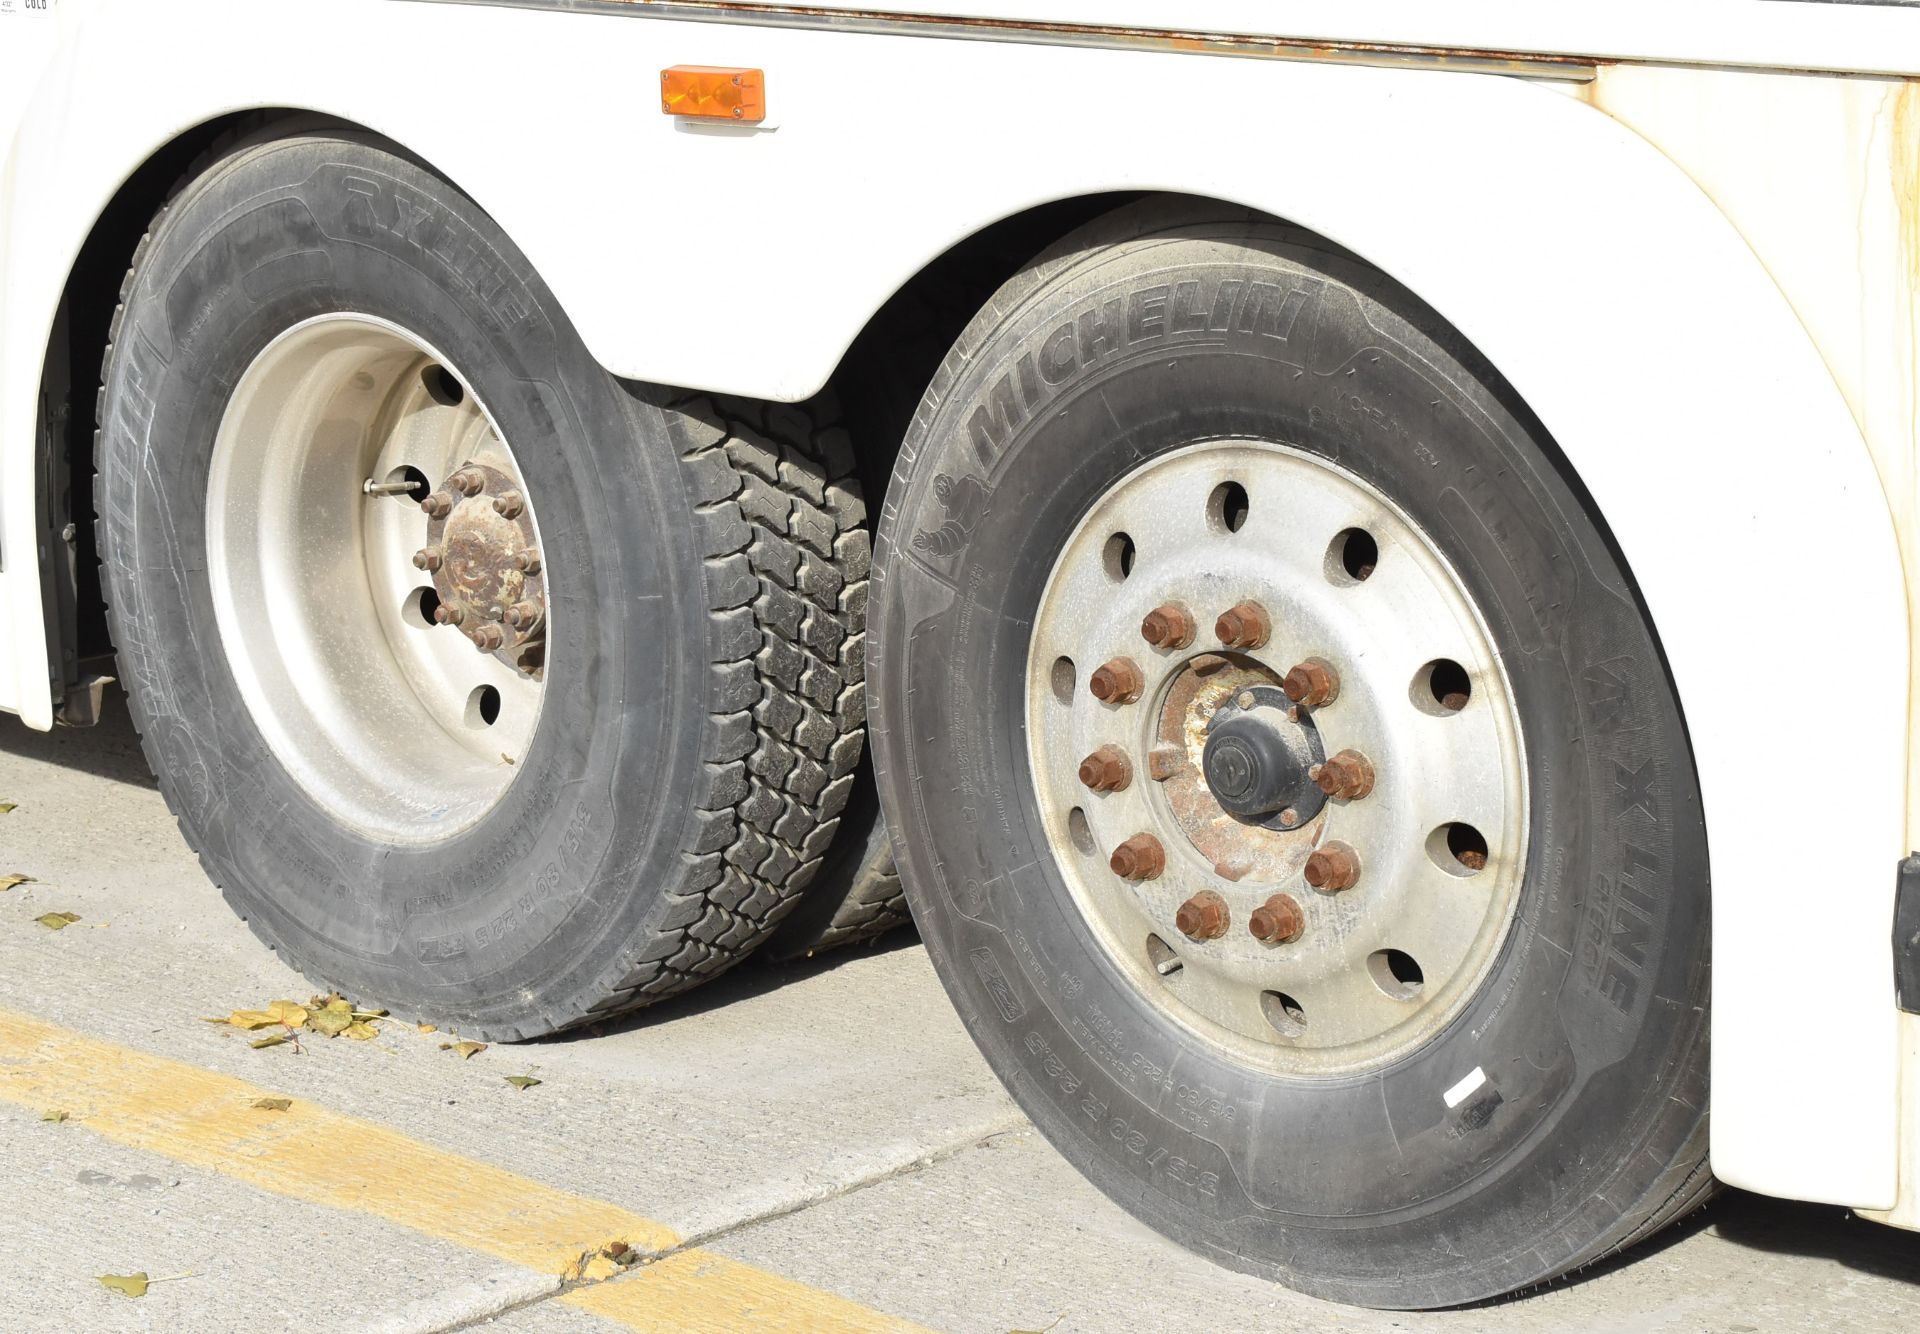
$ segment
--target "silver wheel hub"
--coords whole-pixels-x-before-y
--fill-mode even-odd
[[[247,710],[282,766],[331,816],[385,842],[434,842],[473,827],[500,801],[533,735],[543,700],[549,610],[534,501],[493,419],[444,358],[416,336],[383,319],[336,314],[304,322],[277,337],[240,377],[216,435],[208,483],[208,570],[220,639]]]
[[[1338,1074],[1379,1065],[1413,1049],[1456,1016],[1487,975],[1515,916],[1527,834],[1526,778],[1513,693],[1483,622],[1455,573],[1426,535],[1376,489],[1324,459],[1274,444],[1227,442],[1190,447],[1143,465],[1102,496],[1062,549],[1038,608],[1028,662],[1028,753],[1042,816],[1073,901],[1120,970],[1155,1006],[1237,1059],[1282,1074]]]

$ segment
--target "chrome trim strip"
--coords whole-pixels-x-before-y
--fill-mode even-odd
[[[736,2],[732,0],[411,0],[416,3],[468,4],[799,29],[1111,49],[1170,51],[1206,55],[1399,68],[1411,67],[1576,82],[1594,79],[1595,63],[1580,58],[1479,50],[1280,38],[1254,35],[902,14],[881,10]]]

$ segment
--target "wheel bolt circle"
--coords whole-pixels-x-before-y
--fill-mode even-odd
[[[1176,927],[1182,934],[1195,941],[1204,941],[1218,938],[1226,932],[1230,922],[1230,911],[1224,899],[1214,891],[1202,890],[1183,903],[1176,912]]]
[[[455,503],[454,498],[445,492],[435,491],[419,503],[421,509],[432,519],[443,519],[450,513]]]
[[[517,518],[525,509],[524,499],[518,491],[507,491],[495,497],[492,502],[493,510],[502,517],[508,519]]]
[[[1276,893],[1249,914],[1248,929],[1255,938],[1267,943],[1285,943],[1298,939],[1304,930],[1305,916],[1298,902],[1288,894]]]
[[[1271,635],[1272,624],[1270,616],[1261,604],[1250,600],[1237,603],[1217,618],[1215,626],[1216,637],[1228,648],[1244,650],[1258,649],[1267,643]]]
[[[1104,745],[1083,759],[1078,769],[1078,777],[1083,785],[1097,792],[1123,791],[1130,783],[1132,774],[1131,762],[1124,751],[1113,745]]]
[[[1357,854],[1349,845],[1336,841],[1328,841],[1309,856],[1302,872],[1308,884],[1317,890],[1330,893],[1348,889],[1357,883],[1361,869]]]
[[[1184,605],[1170,601],[1150,611],[1141,623],[1141,635],[1147,643],[1157,648],[1178,649],[1190,646],[1194,641],[1197,631],[1193,616]]]
[[[1281,688],[1289,700],[1298,705],[1318,707],[1331,701],[1338,694],[1338,677],[1329,665],[1317,659],[1307,659],[1293,667],[1282,680]]]
[[[1096,698],[1105,703],[1124,704],[1136,701],[1144,688],[1144,677],[1139,667],[1131,658],[1117,657],[1104,664],[1094,672],[1088,686]]]
[[[471,638],[478,649],[483,652],[494,652],[503,646],[505,641],[504,631],[496,624],[488,623],[477,627],[471,634]]]
[[[1163,845],[1153,834],[1141,832],[1129,837],[1114,850],[1109,861],[1110,869],[1124,879],[1135,882],[1157,878],[1165,868],[1165,854]]]
[[[423,548],[415,553],[411,562],[418,568],[424,571],[431,572],[439,570],[443,562],[443,558],[439,552],[430,548]]]
[[[1346,749],[1329,758],[1323,764],[1312,766],[1308,775],[1327,796],[1349,800],[1361,799],[1372,791],[1375,780],[1375,771],[1368,758],[1356,750]]]

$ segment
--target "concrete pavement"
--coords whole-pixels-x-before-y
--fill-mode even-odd
[[[0,1239],[0,1330],[315,1330],[495,1328],[516,1331],[924,1326],[955,1331],[1136,1328],[1430,1330],[1596,1329],[1754,1331],[1836,1324],[1851,1330],[1907,1330],[1920,1321],[1920,1238],[1848,1218],[1841,1210],[1731,1194],[1648,1247],[1544,1294],[1472,1310],[1413,1316],[1332,1307],[1214,1267],[1159,1239],[1095,1193],[1031,1131],[974,1052],[912,939],[794,967],[749,965],[702,991],[596,1033],[460,1057],[410,1025],[388,1022],[371,1042],[316,1039],[256,1051],[241,1032],[200,1018],[312,993],[233,917],[184,847],[144,767],[121,707],[98,730],[40,735],[0,717],[0,821],[0,870],[37,878],[0,895],[0,1163],[11,1197]],[[630,1234],[649,1262],[563,1280],[557,1257],[573,1236]],[[95,1276],[139,1271],[162,1280],[137,1300],[106,1291]],[[79,914],[78,925],[51,932],[34,919],[53,910]],[[396,1164],[419,1191],[388,1190],[379,1165]],[[288,1113],[254,1110],[253,1092],[291,1099]],[[506,1074],[543,1081],[520,1092]]]

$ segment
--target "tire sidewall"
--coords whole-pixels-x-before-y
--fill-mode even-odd
[[[1018,277],[969,329],[937,378],[905,447],[881,531],[870,668],[876,765],[917,922],[974,1037],[1028,1113],[1108,1194],[1160,1229],[1220,1260],[1325,1296],[1371,1304],[1438,1305],[1488,1296],[1540,1276],[1541,1255],[1595,1244],[1620,1213],[1602,1197],[1646,1194],[1641,1150],[1675,1137],[1674,1092],[1697,1098],[1704,1067],[1706,869],[1690,756],[1664,664],[1624,571],[1563,465],[1475,355],[1405,294],[1335,249],[1264,221],[1201,221],[1145,206],[1108,216]],[[1058,551],[1100,493],[1147,460],[1197,442],[1266,439],[1329,458],[1394,499],[1448,556],[1487,621],[1519,707],[1533,803],[1520,913],[1487,981],[1443,1033],[1389,1067],[1342,1079],[1283,1079],[1250,1071],[1171,1023],[1129,984],[1080,919],[1044,839],[1027,766],[1024,687],[1031,618]],[[1446,1096],[1476,1069],[1484,1081],[1456,1106]]]
[[[630,400],[592,360],[551,297],[487,216],[422,167],[354,138],[307,136],[239,150],[200,178],[173,204],[142,252],[106,375],[101,448],[103,536],[119,658],[170,802],[234,905],[302,969],[355,993],[425,1015],[462,1013],[483,1027],[482,997],[507,997],[504,1014],[577,988],[665,906],[634,883],[676,883],[687,809],[706,714],[700,558],[660,413]],[[337,822],[279,765],[243,702],[218,637],[207,570],[206,486],[214,436],[235,383],[269,341],[304,320],[345,311],[388,319],[447,357],[510,442],[540,517],[554,632],[540,724],[500,803],[474,828],[422,847],[393,847]]]

